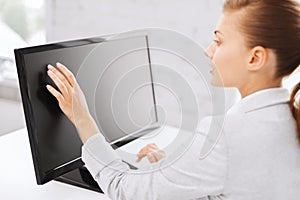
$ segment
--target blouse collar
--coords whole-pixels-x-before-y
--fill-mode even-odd
[[[241,111],[245,113],[260,109],[271,106],[279,104],[284,104],[289,103],[290,96],[289,93],[288,89],[279,87],[277,88],[270,88],[261,90],[251,94],[243,98],[234,105],[228,110],[228,113],[237,112],[241,112]]]

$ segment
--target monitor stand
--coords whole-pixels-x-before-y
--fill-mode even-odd
[[[69,184],[80,187],[98,192],[103,193],[103,192],[100,188],[97,183],[89,172],[85,167],[80,167],[61,176],[55,179],[57,181]]]

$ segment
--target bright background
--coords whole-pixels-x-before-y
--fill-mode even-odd
[[[78,38],[103,35],[122,32],[137,29],[149,27],[157,27],[177,31],[185,35],[204,47],[210,43],[213,37],[213,29],[221,12],[222,0],[190,0],[186,1],[178,0],[146,0],[142,1],[134,0],[62,0],[0,0],[0,112],[0,135],[24,127],[24,121],[13,51],[14,48],[22,47]],[[299,79],[299,75],[297,74],[283,84],[289,88]],[[237,96],[235,95],[227,99],[226,106],[229,107],[235,101]],[[197,82],[192,73],[186,75],[192,81]],[[229,91],[229,95],[235,92]],[[170,110],[174,109],[171,104]]]

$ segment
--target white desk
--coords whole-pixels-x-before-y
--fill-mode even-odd
[[[43,200],[51,200],[55,199],[60,200],[108,200],[110,199],[103,194],[55,181],[52,181],[44,185],[40,186],[36,183],[28,136],[26,129],[22,129],[0,137],[0,156],[1,160],[0,169],[0,199],[5,200]]]
[[[78,187],[54,181],[49,182],[44,185],[37,185],[35,178],[33,163],[29,143],[28,134],[26,129],[22,129],[0,137],[0,156],[1,160],[0,169],[0,199],[19,200],[17,199],[44,200],[52,199],[65,200],[83,200],[108,200],[110,199],[103,194]],[[163,149],[173,142],[178,133],[178,129],[168,126],[166,126],[159,131],[159,134],[155,134],[142,137],[124,146],[117,150],[122,158],[131,163],[135,163],[136,155],[140,149],[151,142],[155,142],[159,147]],[[142,159],[144,160],[135,166],[142,167],[150,164],[147,159]],[[186,134],[190,134],[187,131]]]

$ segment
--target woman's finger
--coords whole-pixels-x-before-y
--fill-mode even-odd
[[[157,160],[160,160],[166,156],[165,152],[162,150],[160,150],[156,152],[156,156]]]
[[[67,67],[62,64],[58,62],[57,64],[56,62],[56,65],[60,71],[61,71],[66,78],[70,85],[73,87],[75,86],[75,78],[73,74]]]
[[[147,157],[150,162],[150,163],[154,163],[158,161],[156,156],[154,152],[152,153],[147,154]]]
[[[136,162],[140,162],[144,157],[148,156],[148,154],[153,153],[157,153],[155,152],[161,151],[157,146],[155,143],[152,143],[145,146],[145,147],[140,150],[137,156],[139,157],[137,158]],[[160,156],[156,157],[159,158],[159,157]]]
[[[57,99],[59,103],[62,103],[64,99],[64,98],[61,94],[60,92],[59,92],[54,88],[50,85],[46,85],[46,87],[51,94]]]
[[[68,93],[71,93],[71,87],[72,87],[71,85],[63,74],[56,68],[49,64],[48,67],[47,65],[48,70],[52,71],[61,81],[66,87],[68,91]]]
[[[165,157],[165,152],[161,150],[154,152],[148,154],[147,156],[148,160],[152,163],[154,162],[158,162],[160,160]]]
[[[136,161],[139,161],[148,154],[148,153],[157,151],[159,149],[150,145],[147,145],[147,146],[141,149],[137,156],[138,156],[138,160]]]
[[[147,154],[151,152],[150,151],[148,148],[144,149],[146,148],[142,149],[142,151],[137,155],[138,157],[136,161],[136,162],[140,162],[146,155],[147,157]]]
[[[57,75],[52,72],[54,71],[48,70],[47,72],[50,77],[54,82],[60,91],[63,96],[66,96],[68,94],[68,90],[66,86],[63,82],[63,81],[59,79]]]
[[[144,147],[140,150],[138,154],[144,154],[142,153],[146,152],[157,149],[159,148],[153,143],[151,144],[149,144]]]
[[[145,147],[141,149],[137,155],[140,156],[138,157],[144,156],[151,151],[150,150],[148,147]]]
[[[139,157],[137,158],[136,162],[140,162],[145,156],[145,155],[141,156],[137,156]]]

